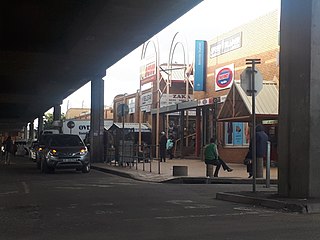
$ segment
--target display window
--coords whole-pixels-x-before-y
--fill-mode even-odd
[[[250,135],[249,126],[247,122],[227,122],[224,124],[225,140],[225,145],[228,146],[240,146],[238,147],[244,146],[248,146],[250,141]]]

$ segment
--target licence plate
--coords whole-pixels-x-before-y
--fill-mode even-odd
[[[77,159],[62,159],[63,162],[73,162],[77,161]]]

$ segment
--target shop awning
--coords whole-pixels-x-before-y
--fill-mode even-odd
[[[135,133],[136,132],[139,132],[139,123],[121,123],[115,122],[117,123],[113,123],[107,130],[111,130],[116,128],[118,129],[122,129],[124,126],[124,129],[133,129]],[[151,132],[151,130],[147,123],[141,123],[141,132]]]
[[[241,122],[251,121],[252,107],[252,97],[247,95],[241,87],[240,85],[240,81],[234,81],[234,82],[218,115],[218,121],[243,121]],[[275,82],[268,81],[264,81],[262,89],[256,97],[255,105],[256,117],[259,120],[272,120],[278,118],[278,98],[279,94],[278,87]]]

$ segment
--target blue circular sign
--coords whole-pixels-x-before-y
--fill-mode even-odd
[[[222,68],[218,73],[216,77],[216,82],[219,88],[226,88],[231,82],[233,78],[233,73],[231,69],[229,68]]]

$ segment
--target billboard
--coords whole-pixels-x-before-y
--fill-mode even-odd
[[[140,82],[141,86],[147,83],[153,82],[156,81],[156,55],[154,54],[155,55],[151,55],[141,60],[140,71]]]

